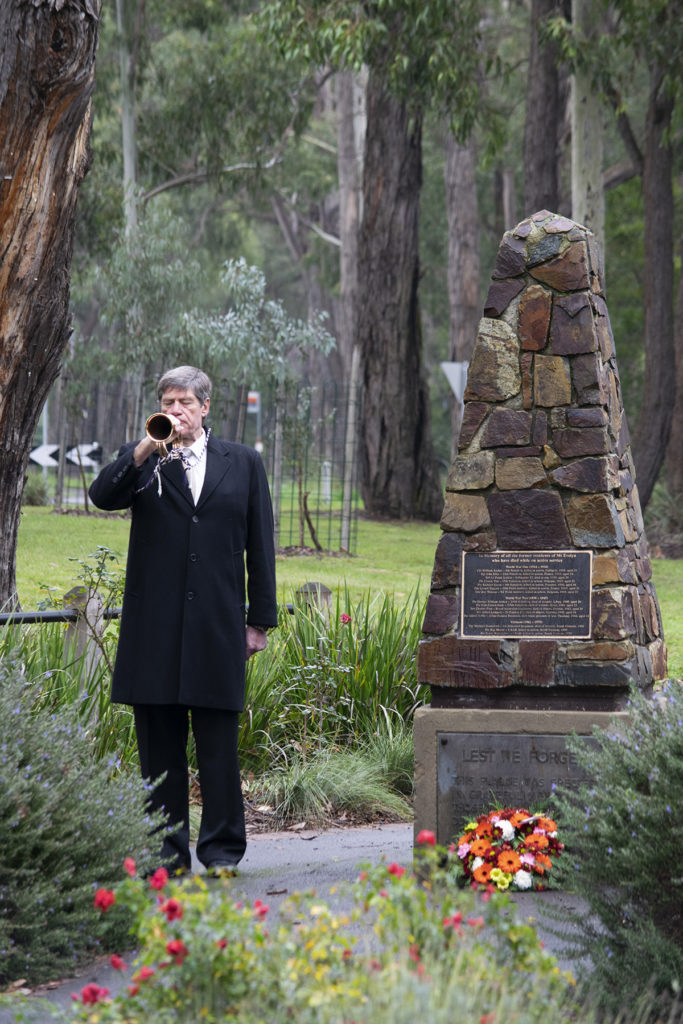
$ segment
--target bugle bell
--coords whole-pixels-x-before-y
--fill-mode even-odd
[[[178,433],[175,422],[171,417],[164,413],[159,412],[151,415],[146,419],[145,429],[147,437],[157,444],[164,445],[172,441],[178,437]]]

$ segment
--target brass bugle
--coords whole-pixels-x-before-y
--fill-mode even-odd
[[[148,438],[158,444],[165,444],[177,437],[177,432],[176,427],[172,419],[166,414],[159,412],[151,415],[146,419],[145,430]]]

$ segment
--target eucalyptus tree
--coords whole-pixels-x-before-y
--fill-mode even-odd
[[[0,218],[3,224],[2,259],[0,270],[0,523],[0,604],[15,599],[16,546],[23,486],[34,434],[46,396],[59,371],[61,357],[70,335],[69,286],[75,212],[80,185],[90,163],[89,141],[100,1],[92,0],[4,0],[0,7],[0,155],[3,171],[0,187]]]
[[[448,0],[387,0],[359,5],[349,0],[331,0],[327,3],[301,0],[268,0],[260,13],[273,44],[315,66],[357,70],[367,66],[366,125],[363,179],[363,206],[358,245],[358,289],[355,332],[361,355],[363,391],[361,442],[361,488],[367,512],[377,515],[435,518],[441,513],[442,499],[432,446],[428,390],[423,367],[419,295],[420,268],[418,246],[419,204],[422,169],[422,131],[424,111],[432,105],[448,111],[460,142],[466,138],[482,109],[479,104],[479,4],[474,0],[454,4]]]
[[[589,39],[582,35],[579,26],[571,26],[560,18],[550,24],[550,34],[561,43],[564,59],[584,73],[589,72],[596,92],[600,93],[611,110],[633,173],[641,178],[644,221],[644,374],[640,413],[632,443],[641,501],[646,506],[663,463],[669,439],[676,393],[674,330],[674,199],[673,190],[675,139],[683,82],[683,23],[679,0],[600,0],[607,30],[601,37]],[[632,84],[642,73],[648,86],[643,120],[638,124],[640,97],[632,92]]]

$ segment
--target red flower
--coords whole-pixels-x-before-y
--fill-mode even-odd
[[[399,878],[405,873],[406,869],[395,862],[392,862],[387,868],[388,873],[395,876]]]
[[[436,837],[433,831],[426,829],[424,829],[419,832],[415,842],[419,845],[428,845],[435,846],[436,842]]]
[[[221,949],[223,949],[227,947],[227,941],[225,938],[221,938],[216,941],[216,945]]]
[[[480,928],[484,926],[484,918],[481,916],[474,918],[469,918],[466,923],[471,927],[476,928]]]
[[[110,958],[110,965],[115,969],[119,970],[123,970],[127,969],[127,965],[121,957],[117,954],[113,954]]]
[[[168,881],[168,873],[165,867],[159,867],[154,873],[150,879],[150,885],[153,889],[162,890]]]
[[[109,994],[109,989],[101,987],[95,983],[90,983],[81,988],[80,999],[84,1005],[93,1005],[104,1000]],[[72,999],[78,1002],[79,996],[72,992]]]
[[[134,859],[130,857],[126,857],[123,863],[124,868],[130,877],[135,877],[136,871],[136,863]]]
[[[189,954],[189,951],[181,939],[173,939],[168,942],[166,946],[167,952],[174,958],[174,962],[179,966]]]
[[[340,616],[340,622],[343,624],[347,624],[351,622],[352,621],[351,616],[343,612]]]
[[[146,980],[154,975],[155,972],[153,968],[148,967],[147,965],[142,965],[141,970],[134,975],[134,981],[142,980]]]
[[[176,899],[171,897],[164,903],[160,906],[161,912],[165,913],[168,921],[171,921],[182,918],[183,914],[183,905]]]
[[[254,916],[263,919],[268,913],[270,908],[269,905],[265,904],[259,899],[256,899],[253,904],[253,910]]]
[[[101,910],[104,913],[115,903],[116,899],[114,892],[103,888],[98,888],[95,894],[94,901],[94,907]]]

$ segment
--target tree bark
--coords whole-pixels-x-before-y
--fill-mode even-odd
[[[450,133],[446,140],[445,178],[448,231],[448,264],[447,275],[450,319],[449,330],[449,361],[469,361],[474,347],[481,308],[480,294],[479,216],[475,175],[476,163],[473,138],[464,145],[459,144]],[[452,426],[452,456],[456,455],[462,407],[454,395],[451,420]]]
[[[346,71],[336,74],[338,174],[339,184],[340,292],[338,329],[338,344],[346,377],[350,374],[356,337],[355,320],[357,304],[358,272],[358,236],[362,210],[363,154],[365,135],[365,75]]]
[[[16,545],[24,481],[34,433],[46,396],[59,371],[61,357],[70,335],[69,278],[77,194],[90,162],[89,139],[100,0],[31,0],[4,0],[0,7],[0,153],[3,173],[0,183],[0,222],[2,226],[2,259],[0,265],[0,532],[0,603],[16,600]]]
[[[681,261],[681,270],[678,282],[674,334],[676,378],[676,390],[671,429],[666,458],[667,477],[670,493],[680,511],[683,500],[683,233],[679,239],[679,250]]]
[[[603,168],[603,140],[602,105],[594,87],[592,74],[589,69],[577,67],[572,77],[571,105],[572,117],[571,156],[572,180],[572,219],[592,230],[606,261],[605,248],[605,210]],[[600,29],[596,22],[600,14],[592,0],[572,0],[572,22],[584,39],[593,40]]]
[[[439,520],[443,502],[432,444],[428,390],[422,366],[422,344],[418,293],[419,275],[418,228],[421,179],[421,114],[410,114],[405,104],[388,93],[376,76],[370,71],[367,93],[367,126],[364,171],[363,212],[359,243],[359,312],[357,328],[361,352],[363,392],[361,443],[361,493],[369,515]]]
[[[663,461],[669,440],[675,397],[675,370],[673,304],[674,251],[673,236],[674,209],[672,172],[673,156],[668,138],[674,106],[672,95],[663,87],[659,69],[655,66],[650,73],[650,90],[648,107],[643,180],[644,222],[644,296],[645,368],[642,398],[637,430],[632,444],[640,499],[643,507],[647,505]]]
[[[524,217],[544,209],[557,213],[560,205],[560,188],[558,174],[558,138],[563,118],[558,65],[558,53],[556,45],[542,44],[539,38],[539,26],[551,15],[560,13],[558,0],[531,0],[531,34],[527,83],[527,97],[523,147],[524,171]]]

